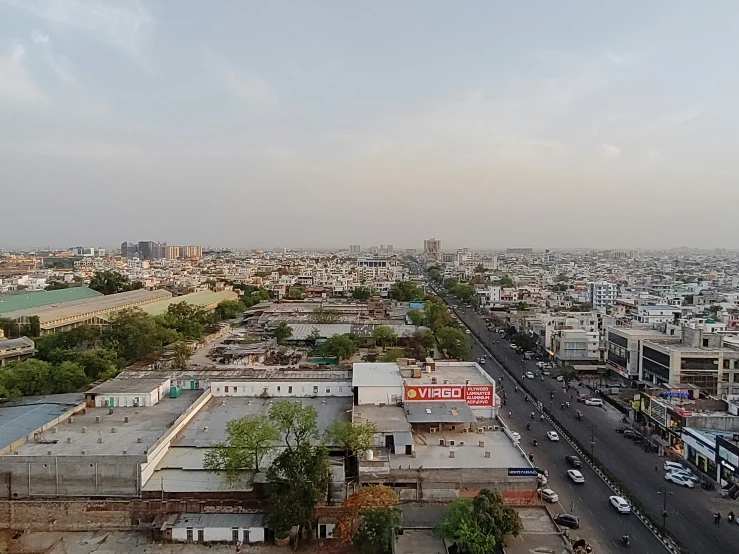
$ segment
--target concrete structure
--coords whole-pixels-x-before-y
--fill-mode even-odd
[[[592,282],[588,283],[587,296],[588,302],[596,309],[604,309],[614,305],[617,293],[617,288],[615,284],[604,281],[597,282]]]
[[[27,337],[22,337],[14,339],[6,339],[2,336],[2,332],[0,329],[0,367],[13,362],[22,361],[34,355],[35,349],[34,341]]]
[[[556,358],[564,362],[598,362],[600,359],[599,342],[599,336],[598,332],[592,332],[578,329],[556,331],[552,336],[552,351]]]
[[[215,292],[208,290],[204,290],[181,296],[166,298],[141,306],[141,309],[146,313],[153,316],[162,314],[166,312],[169,306],[183,302],[187,303],[194,307],[208,312],[213,311],[220,302],[227,301],[234,301],[238,300],[238,294],[230,290]]]
[[[655,306],[639,306],[634,319],[637,323],[654,325],[652,324],[666,323],[679,318],[681,313],[680,309],[674,306],[666,305],[659,305]]]
[[[5,313],[3,317],[13,319],[19,327],[28,324],[33,316],[38,316],[41,329],[41,335],[70,329],[85,324],[103,326],[109,324],[109,315],[126,308],[139,307],[164,299],[171,298],[171,293],[164,290],[147,291],[142,289],[110,295],[78,300],[34,308],[23,309]]]
[[[533,253],[533,248],[521,247],[516,247],[512,248],[507,248],[507,254],[516,255],[532,255]]]
[[[161,531],[164,538],[175,542],[204,544],[209,543],[251,544],[265,542],[265,530],[262,514],[218,514],[186,513],[184,514],[174,514],[168,517],[162,526]]]
[[[112,379],[87,391],[85,395],[87,407],[96,408],[107,407],[111,408],[120,407],[152,407],[169,394],[171,386],[170,378],[158,379]]]
[[[33,439],[36,434],[42,434],[47,430],[61,422],[66,421],[68,417],[81,410],[84,406],[84,396],[76,393],[31,397],[27,397],[0,405],[0,455],[6,454],[11,450],[20,446],[26,442]]]
[[[436,261],[440,260],[441,250],[441,241],[434,238],[429,239],[424,241],[424,245],[423,249],[424,255],[427,261]]]
[[[350,255],[357,256],[361,253],[361,247],[362,246],[353,244],[349,246],[349,251]]]
[[[663,333],[650,327],[642,326],[606,326],[606,363],[615,371],[624,377],[631,379],[640,379],[640,355],[641,345],[644,340],[666,340],[679,343],[679,338],[668,339]]]
[[[404,398],[403,380],[397,363],[353,363],[352,387],[356,389],[357,405],[371,404],[380,405],[380,404],[395,405]]]

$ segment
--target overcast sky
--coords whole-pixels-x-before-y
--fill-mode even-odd
[[[0,247],[118,245],[122,240],[247,247],[332,247],[391,243],[399,247],[421,247],[423,238],[438,237],[444,247],[739,247],[739,126],[739,6],[736,2],[624,1],[457,2],[420,0],[359,2],[51,0],[0,0]]]

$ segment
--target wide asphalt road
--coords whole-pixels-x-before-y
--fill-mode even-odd
[[[659,517],[663,510],[665,486],[667,491],[667,528],[683,548],[695,554],[739,552],[739,525],[726,522],[726,515],[731,510],[739,513],[739,505],[735,501],[719,499],[717,491],[705,491],[700,488],[688,489],[664,480],[663,466],[665,459],[653,453],[647,453],[639,446],[614,431],[623,415],[607,403],[604,407],[587,406],[572,399],[577,397],[577,386],[565,393],[562,384],[549,377],[540,378],[534,360],[526,361],[511,348],[506,340],[495,333],[488,331],[482,318],[471,310],[460,307],[454,311],[485,342],[485,346],[501,360],[509,371],[519,377],[529,371],[538,376],[535,380],[526,379],[526,386],[548,410],[552,391],[553,416],[583,445],[589,446],[593,437],[595,457],[655,516]],[[718,510],[723,514],[721,525],[713,525],[713,513]],[[577,420],[574,413],[578,409],[584,413],[583,420]],[[570,400],[570,409],[560,410],[560,404]],[[460,305],[449,296],[446,303]],[[512,397],[508,394],[509,404]]]
[[[545,434],[554,429],[548,421],[540,421],[538,410],[534,421],[530,415],[534,408],[530,402],[525,402],[522,390],[516,393],[510,378],[503,377],[502,385],[503,393],[499,384],[498,391],[500,396],[506,395],[507,404],[502,407],[502,418],[512,430],[521,434],[520,443],[525,452],[533,454],[535,466],[548,471],[549,480],[546,486],[556,492],[560,498],[559,502],[549,507],[553,514],[564,512],[575,513],[580,519],[581,529],[567,531],[572,537],[583,538],[592,545],[595,553],[619,553],[625,551],[620,538],[625,533],[631,537],[631,545],[635,552],[647,554],[663,554],[667,551],[656,538],[633,514],[620,514],[610,505],[609,497],[614,494],[600,478],[585,463],[580,470],[586,479],[584,484],[574,484],[565,473],[572,468],[564,458],[577,452],[562,438],[557,442],[550,441]],[[502,370],[488,354],[488,360],[483,367],[496,381],[503,376]],[[473,336],[472,341],[474,357],[479,358],[487,353]],[[539,442],[538,446],[533,447],[533,438]],[[527,431],[526,424],[531,424],[531,430]]]

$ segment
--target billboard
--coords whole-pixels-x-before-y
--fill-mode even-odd
[[[447,400],[452,401],[466,401],[468,405],[472,407],[483,406],[493,406],[494,388],[492,385],[425,385],[407,386],[406,384],[404,397],[406,401],[434,401],[439,400],[443,401]]]

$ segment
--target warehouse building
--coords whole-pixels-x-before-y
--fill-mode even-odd
[[[49,291],[42,291],[20,294],[4,295],[0,296],[0,314],[21,310],[37,308],[64,303],[84,301],[94,298],[103,296],[100,292],[94,290],[87,287],[71,287],[71,288]]]
[[[170,305],[186,302],[195,308],[209,312],[215,309],[218,304],[224,301],[234,301],[238,300],[238,295],[234,292],[229,290],[217,292],[208,290],[204,290],[185,295],[163,299],[141,306],[141,309],[146,313],[153,316],[159,315],[165,313]]]

